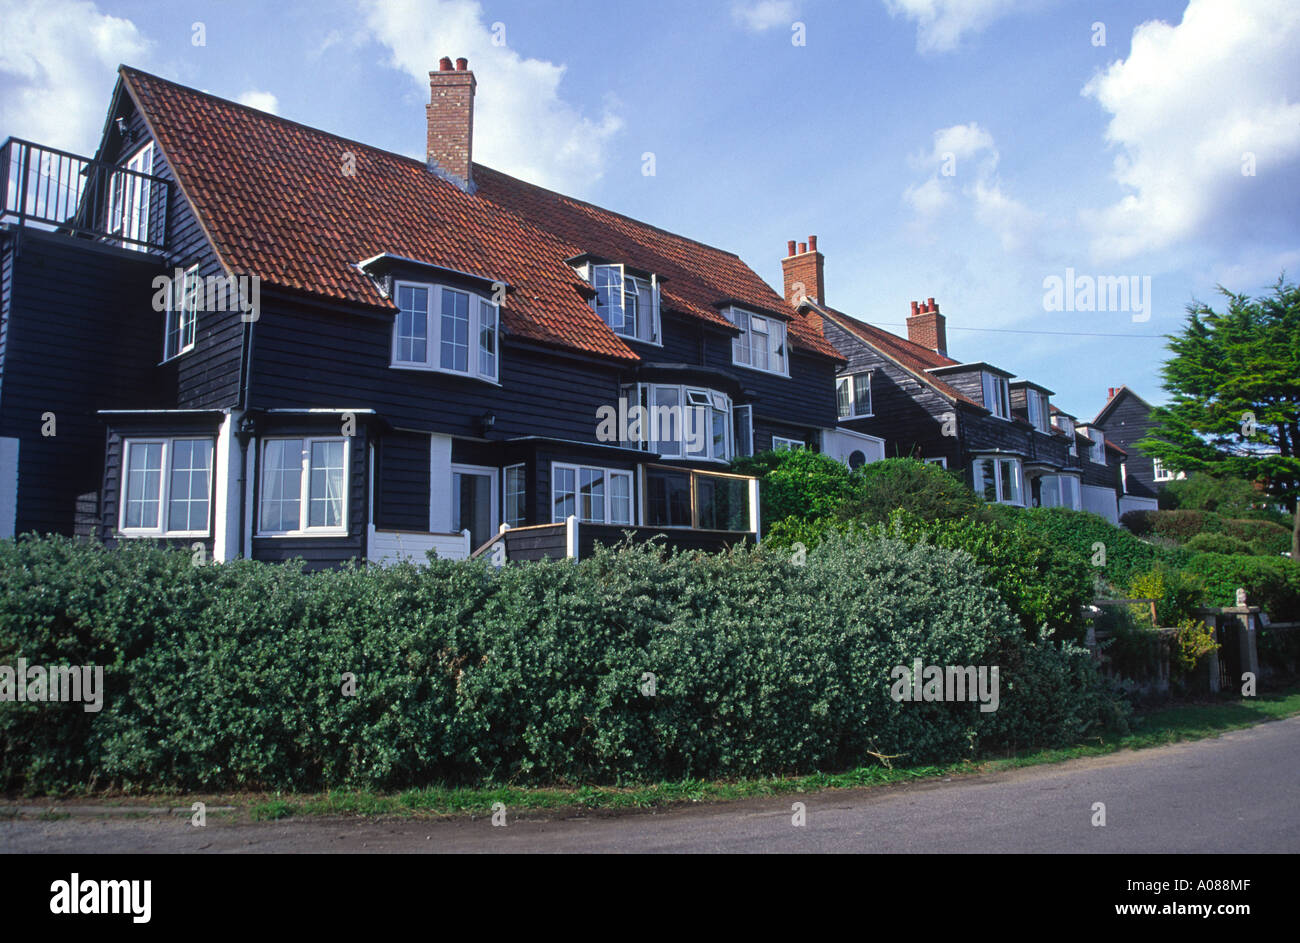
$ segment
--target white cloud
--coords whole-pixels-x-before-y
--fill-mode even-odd
[[[1211,0],[1190,0],[1180,25],[1151,21],[1134,30],[1129,58],[1114,63],[1094,77],[1083,90],[1111,115],[1105,139],[1118,149],[1113,176],[1127,193],[1111,206],[1081,214],[1092,233],[1092,251],[1098,260],[1119,260],[1213,234],[1236,235],[1252,230],[1252,222],[1287,214],[1284,207],[1295,203],[1300,157],[1300,70],[1296,66],[1296,49],[1300,47],[1300,8],[1291,0],[1247,0],[1229,5]],[[1244,153],[1256,155],[1256,177],[1242,175]]]
[[[279,104],[276,95],[270,92],[250,90],[239,95],[235,100],[239,103],[275,115],[279,115]]]
[[[142,64],[150,45],[131,20],[102,14],[94,3],[83,0],[51,0],[38,4],[14,0],[0,0],[0,111],[0,136],[12,135],[85,155],[96,148],[120,63]]]
[[[884,0],[886,8],[892,16],[903,16],[917,23],[917,49],[922,52],[944,52],[956,48],[967,34],[979,32],[1001,17],[1025,6],[1023,0]]]
[[[913,165],[933,171],[927,179],[906,189],[902,197],[916,211],[921,229],[929,227],[942,212],[950,212],[959,196],[965,199],[976,221],[998,234],[1005,249],[1013,251],[1023,247],[1042,223],[1041,215],[1006,194],[997,173],[1000,156],[991,133],[974,122],[956,125],[934,131],[932,150],[912,157]]]
[[[759,32],[778,27],[790,27],[797,18],[798,14],[797,5],[791,0],[758,0],[758,2],[734,2],[731,9],[733,18],[751,32]]]
[[[570,192],[583,192],[603,172],[607,145],[623,123],[608,103],[597,118],[586,115],[561,98],[559,87],[566,68],[548,61],[524,58],[507,45],[495,45],[493,24],[484,22],[482,6],[474,0],[365,0],[365,25],[377,40],[391,50],[390,65],[410,75],[428,99],[428,74],[443,56],[468,58],[477,80],[474,143],[475,161],[541,185]]]

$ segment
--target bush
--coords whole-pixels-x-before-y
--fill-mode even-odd
[[[513,564],[495,572],[477,560],[303,573],[300,566],[240,562],[193,567],[188,554],[137,544],[113,551],[56,537],[0,542],[0,662],[104,664],[108,692],[102,712],[85,713],[81,704],[0,703],[0,789],[38,792],[116,785],[128,789],[388,789],[454,783],[628,783],[687,777],[730,777],[844,768],[870,761],[870,751],[905,755],[907,764],[954,760],[987,749],[1069,743],[1123,716],[1084,651],[1067,643],[1031,642],[967,553],[857,533],[827,538],[798,566],[786,554],[742,546],[726,554],[666,553],[653,544],[598,550],[585,560]],[[989,714],[973,703],[897,702],[890,697],[891,670],[918,657],[927,665],[999,665],[1002,703]],[[344,673],[355,674],[355,695],[344,692]]]
[[[1290,519],[1271,505],[1278,500],[1256,490],[1252,482],[1235,478],[1220,478],[1205,474],[1197,474],[1192,477],[1170,481],[1160,493],[1159,500],[1161,509],[1177,509],[1211,511],[1229,519],[1254,519],[1270,521],[1290,529]]]
[[[852,493],[839,512],[840,518],[868,524],[885,523],[896,510],[902,509],[924,520],[955,520],[973,517],[987,518],[984,502],[955,474],[938,465],[929,464],[910,458],[894,458],[862,465],[852,473]]]
[[[1225,533],[1204,533],[1195,535],[1184,545],[1188,551],[1199,553],[1235,554],[1250,555],[1255,553],[1254,547],[1243,540]]]
[[[851,492],[850,472],[846,465],[826,455],[802,449],[764,452],[754,456],[734,459],[730,468],[738,474],[753,475],[760,478],[761,519],[764,535],[772,524],[790,517],[813,520],[836,514]]]
[[[1238,519],[1223,521],[1223,533],[1249,544],[1254,553],[1270,556],[1279,556],[1291,550],[1292,532],[1290,527],[1263,520]]]
[[[1129,599],[1156,599],[1156,624],[1152,628],[1179,626],[1194,616],[1196,611],[1204,606],[1205,586],[1199,577],[1160,562],[1151,569],[1134,577],[1127,589]],[[1150,607],[1134,606],[1131,609],[1136,617],[1150,621]]]
[[[1199,510],[1157,510],[1153,511],[1129,511],[1120,518],[1121,525],[1139,537],[1154,536],[1168,539],[1183,545],[1195,535],[1205,533],[1223,532],[1223,520],[1219,515]]]
[[[1274,621],[1300,621],[1300,564],[1285,558],[1200,553],[1192,557],[1187,566],[1188,571],[1200,577],[1205,584],[1207,604],[1213,606],[1234,606],[1237,587],[1245,588],[1249,604],[1261,606]]]

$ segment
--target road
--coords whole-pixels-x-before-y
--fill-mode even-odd
[[[242,823],[211,818],[205,828],[192,827],[186,818],[165,816],[128,820],[82,817],[52,821],[17,819],[0,823],[0,852],[276,852],[619,853],[802,852],[935,853],[994,852],[1200,853],[1300,852],[1300,721],[1298,717],[1229,733],[1219,738],[1007,772],[912,784],[695,806],[651,813],[611,815],[587,814],[551,820],[507,815],[505,827],[494,827],[488,819],[388,820],[305,818],[269,823]],[[806,825],[793,825],[793,802],[805,804]],[[1094,825],[1096,802],[1105,804],[1105,826]]]

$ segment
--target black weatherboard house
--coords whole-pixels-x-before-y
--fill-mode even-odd
[[[789,243],[783,263],[786,299],[806,315],[820,320],[824,334],[846,359],[837,379],[837,410],[841,432],[868,435],[881,443],[884,456],[909,456],[956,471],[988,501],[1020,506],[1055,506],[1092,511],[1114,522],[1122,511],[1124,450],[1107,441],[1101,430],[1078,425],[1074,417],[1051,404],[1052,390],[988,362],[963,362],[949,357],[945,318],[934,298],[912,304],[905,339],[829,306],[825,298],[823,257],[813,236],[806,244]]]
[[[1126,487],[1130,495],[1146,500],[1130,509],[1153,509],[1158,494],[1168,482],[1178,477],[1186,477],[1183,473],[1174,473],[1165,468],[1159,460],[1146,455],[1136,448],[1136,443],[1147,436],[1154,424],[1150,417],[1152,406],[1126,386],[1108,389],[1107,401],[1091,424],[1103,431],[1108,439],[1126,450],[1129,457],[1126,463]]]
[[[844,359],[822,334],[817,313],[798,311],[732,254],[501,174],[471,161],[475,79],[465,60],[443,60],[431,76],[427,163],[384,152],[122,66],[97,154],[89,159],[10,139],[0,157],[4,188],[0,305],[0,532],[94,533],[109,543],[146,536],[202,548],[216,560],[305,558],[314,567],[360,558],[486,553],[518,559],[583,555],[593,542],[661,532],[678,545],[714,548],[758,536],[757,481],[725,473],[730,458],[777,446],[817,445],[836,434],[835,376]]]

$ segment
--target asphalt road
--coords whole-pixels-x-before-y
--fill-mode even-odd
[[[1002,773],[926,783],[697,806],[654,813],[611,815],[590,814],[551,820],[507,815],[505,827],[494,827],[489,820],[382,820],[307,818],[271,823],[224,823],[214,816],[204,828],[192,827],[186,818],[169,816],[121,820],[81,817],[52,821],[17,819],[0,823],[0,852],[189,852],[212,853],[271,852],[493,852],[636,853],[783,852],[962,853],[966,852],[1235,853],[1300,851],[1300,721],[1299,717],[1225,734],[1220,738]],[[806,806],[806,825],[793,825],[792,802]],[[1093,825],[1098,802],[1105,804],[1105,826]]]

